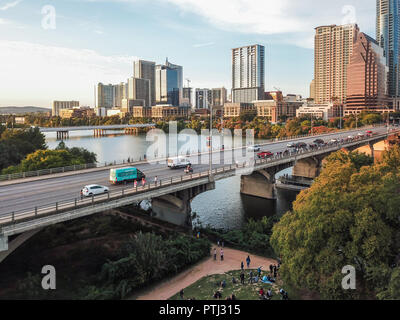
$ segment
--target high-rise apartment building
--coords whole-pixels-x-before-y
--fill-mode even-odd
[[[102,108],[109,109],[114,107],[114,86],[111,84],[105,85],[101,83],[99,83],[97,87],[97,108]]]
[[[52,110],[52,116],[60,116],[61,112],[60,111],[64,109],[72,109],[78,107],[79,107],[79,101],[53,101]]]
[[[315,80],[313,79],[310,84],[310,94],[309,98],[313,100],[315,100],[316,91],[315,90]]]
[[[192,88],[190,87],[184,87],[182,93],[182,97],[181,106],[190,107],[192,107]]]
[[[222,107],[227,101],[227,91],[224,87],[222,88],[213,88],[211,91],[211,103],[214,108],[217,107]]]
[[[383,110],[388,105],[387,92],[387,80],[388,68],[386,65],[386,61],[383,50],[376,41],[367,35],[360,32],[354,45],[353,51],[347,71],[348,72],[347,83],[347,97],[346,101],[345,114],[349,114],[360,113],[365,110],[370,110],[374,111]]]
[[[249,103],[256,100],[263,100],[265,88],[265,50],[264,46],[258,45],[253,45],[232,49],[232,99],[233,103]]]
[[[122,101],[123,99],[127,99],[128,95],[128,83],[126,83],[122,82],[122,83],[115,85],[113,85],[113,107],[117,107],[118,108],[122,107]]]
[[[316,28],[315,41],[314,69],[315,91],[315,103],[322,104],[328,103],[334,100],[338,103],[344,103],[346,99],[347,87],[347,69],[353,50],[353,45],[359,30],[357,24],[320,26]]]
[[[155,62],[140,60],[136,60],[138,61],[134,61],[133,72],[133,77],[136,78],[149,80],[149,84],[150,88],[149,87],[150,95],[150,104],[151,106],[155,104],[156,99],[155,98],[156,87],[155,80],[155,69],[156,65]]]
[[[392,97],[400,97],[400,69],[399,71],[400,64],[399,60],[400,56],[400,0],[377,0],[376,40],[381,48],[383,48],[383,53],[386,59],[386,64],[389,68],[388,77],[388,94]]]
[[[141,101],[142,106],[145,107],[151,107],[151,91],[150,80],[139,78],[132,77],[128,79],[128,100]]]
[[[195,108],[198,109],[209,109],[211,104],[212,104],[212,91],[209,89],[196,89],[195,98]]]

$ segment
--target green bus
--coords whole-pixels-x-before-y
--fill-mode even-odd
[[[125,167],[127,168],[111,169],[110,172],[110,181],[112,184],[116,184],[136,181],[140,180],[146,176],[141,172],[141,171],[134,167]]]

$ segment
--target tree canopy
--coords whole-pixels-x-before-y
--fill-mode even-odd
[[[274,227],[270,242],[277,254],[281,256],[283,263],[281,271],[284,280],[296,286],[318,292],[326,299],[343,299],[369,297],[388,299],[400,299],[400,277],[398,267],[393,269],[394,264],[399,263],[400,231],[399,209],[400,205],[400,148],[396,147],[385,153],[381,162],[374,165],[369,157],[355,153],[347,154],[341,151],[328,157],[321,174],[311,188],[300,193],[293,206],[293,210],[284,215]],[[356,270],[358,290],[343,290],[341,284],[343,278],[342,269],[348,265],[354,266]]]

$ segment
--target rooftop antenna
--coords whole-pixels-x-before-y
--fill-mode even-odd
[[[187,83],[187,87],[190,88],[190,86],[191,80],[187,78],[186,79]]]

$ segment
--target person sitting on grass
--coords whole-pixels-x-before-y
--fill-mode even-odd
[[[265,295],[265,292],[263,288],[262,287],[259,291],[260,298],[261,297]]]
[[[216,291],[214,295],[214,299],[221,299],[222,297],[222,296],[221,292],[217,291]]]
[[[288,294],[285,290],[281,289],[280,288],[279,292],[282,296],[282,298],[280,299],[285,300],[289,300],[288,295]]]
[[[226,282],[224,279],[221,283],[221,287],[224,288],[226,287]]]
[[[237,300],[236,296],[233,294],[232,293],[231,300]]]
[[[237,284],[238,283],[235,277],[232,277],[232,284]]]
[[[267,299],[270,300],[272,298],[273,294],[271,288],[267,291],[267,295],[266,293],[267,297]]]

